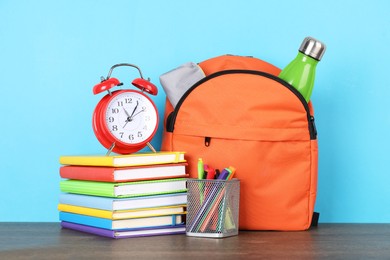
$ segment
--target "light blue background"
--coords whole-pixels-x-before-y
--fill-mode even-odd
[[[58,156],[68,154],[106,153],[96,139],[91,128],[91,114],[101,95],[93,97],[92,88],[114,63],[129,62],[140,66],[145,76],[150,78],[161,89],[155,100],[162,116],[165,98],[158,79],[161,74],[183,63],[190,61],[198,62],[220,54],[254,55],[282,68],[294,57],[303,38],[311,35],[325,42],[328,48],[317,69],[316,85],[312,98],[315,107],[319,141],[319,177],[316,210],[321,212],[321,222],[390,222],[389,130],[390,126],[389,109],[390,13],[390,2],[385,0],[333,1],[234,1],[228,0],[212,1],[84,0],[80,1],[18,0],[1,0],[0,5],[0,65],[1,85],[0,170],[1,178],[0,221],[58,221],[57,202],[59,190]],[[117,71],[116,76],[128,84],[137,76],[136,70]],[[159,148],[161,140],[162,123],[152,143]]]

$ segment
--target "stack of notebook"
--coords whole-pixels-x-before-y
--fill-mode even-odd
[[[186,178],[186,162],[183,152],[159,152],[155,153],[137,153],[129,155],[99,156],[60,156],[60,175],[63,179],[60,183],[61,192],[58,207],[62,227],[114,238],[175,234],[185,233],[185,219],[187,199]]]

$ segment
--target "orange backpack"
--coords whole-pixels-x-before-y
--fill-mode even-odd
[[[318,147],[312,105],[307,103],[298,91],[290,85],[277,77],[281,69],[257,58],[228,55],[224,55],[198,63],[206,77],[194,84],[182,97],[174,109],[167,99],[166,105],[162,149],[166,151],[185,151],[189,165],[187,169],[191,178],[197,178],[197,162],[198,158],[217,168],[232,166],[236,168],[235,178],[241,181],[239,224],[241,230],[307,230],[319,215],[313,216],[317,185]]]

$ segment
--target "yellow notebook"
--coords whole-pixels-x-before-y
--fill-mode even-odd
[[[162,164],[175,163],[186,162],[184,156],[185,152],[159,152],[155,153],[136,153],[125,155],[90,155],[60,156],[60,164],[67,165],[99,166],[119,167],[132,166],[151,165]]]
[[[73,213],[90,216],[108,219],[123,219],[138,218],[160,216],[178,214],[186,214],[185,209],[186,205],[165,206],[161,207],[150,208],[127,210],[113,210],[115,211],[101,210],[97,209],[71,205],[65,204],[58,204],[58,211]]]

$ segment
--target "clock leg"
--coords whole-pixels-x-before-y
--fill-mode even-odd
[[[146,143],[149,148],[155,153],[156,153],[156,151],[154,147],[152,146],[150,142],[148,142]]]
[[[106,154],[106,156],[109,156],[112,151],[113,150],[115,146],[115,142],[113,143],[112,144],[108,150]]]

